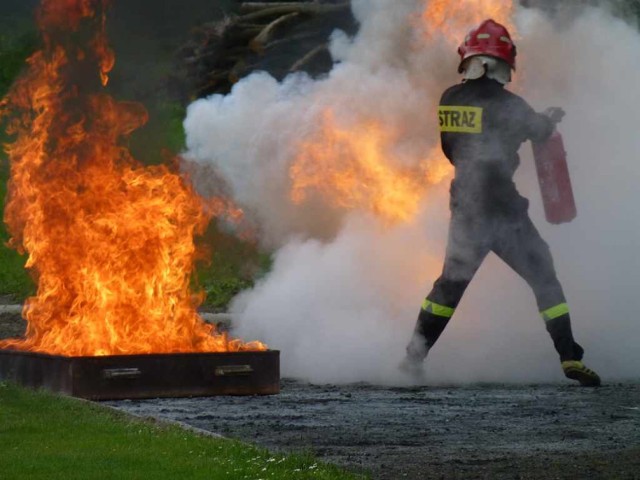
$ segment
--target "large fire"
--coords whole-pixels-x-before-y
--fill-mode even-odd
[[[147,114],[142,105],[116,101],[100,91],[107,84],[108,76],[115,59],[107,44],[104,20],[107,0],[42,0],[37,20],[43,34],[43,49],[30,57],[26,74],[18,80],[2,104],[3,113],[10,119],[9,132],[17,138],[7,149],[12,169],[4,218],[12,237],[9,244],[28,254],[27,265],[37,281],[37,294],[26,301],[23,314],[28,324],[25,338],[0,342],[0,347],[74,356],[183,352],[213,352],[266,349],[260,342],[244,343],[217,332],[195,312],[201,300],[190,288],[196,250],[193,238],[207,226],[211,209],[224,203],[205,204],[181,176],[166,166],[142,166],[125,147],[127,135],[146,122]]]
[[[292,200],[299,203],[306,199],[310,191],[318,193],[337,207],[370,211],[390,222],[406,221],[414,217],[426,186],[437,183],[450,173],[450,167],[439,152],[435,151],[417,167],[404,167],[394,156],[391,148],[397,136],[379,122],[371,121],[348,128],[339,126],[331,111],[326,111],[323,117],[319,131],[311,138],[300,143],[297,156],[290,170],[292,182]]]

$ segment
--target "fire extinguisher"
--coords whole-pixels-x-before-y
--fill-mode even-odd
[[[577,214],[566,158],[566,153],[561,134],[556,130],[545,143],[533,143],[533,150],[535,162],[546,218],[549,223],[556,224],[569,222],[575,218]]]

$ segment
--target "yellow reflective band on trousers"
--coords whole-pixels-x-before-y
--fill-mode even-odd
[[[569,308],[567,303],[562,303],[541,312],[540,312],[542,317],[545,321],[549,321],[569,313]]]
[[[452,317],[456,309],[438,304],[426,299],[425,299],[422,305],[422,310],[433,314],[437,316],[448,318]]]

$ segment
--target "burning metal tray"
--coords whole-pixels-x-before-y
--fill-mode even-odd
[[[10,381],[30,388],[42,388],[76,397],[94,400],[227,395],[266,395],[279,393],[279,351],[273,350],[224,353],[189,353],[130,355],[83,357],[69,357],[12,350],[0,350],[0,380]]]

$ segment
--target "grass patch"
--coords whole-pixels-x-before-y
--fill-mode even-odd
[[[196,288],[205,292],[205,306],[221,311],[227,307],[232,298],[240,292],[253,286],[255,280],[261,277],[270,269],[271,259],[269,255],[260,252],[254,244],[239,240],[232,235],[219,228],[214,221],[209,227],[204,236],[198,242],[206,253],[205,260],[197,263],[196,282]]]
[[[235,441],[201,436],[172,425],[139,420],[95,404],[44,392],[36,392],[0,382],[0,477],[17,480],[100,479],[230,479],[360,479],[365,478],[319,462],[310,455],[274,455],[265,450]]]
[[[35,286],[32,280],[27,273],[24,266],[26,260],[25,256],[6,246],[9,236],[4,223],[0,221],[0,295],[12,298],[16,301],[20,301],[28,296],[33,294],[35,290]],[[5,160],[0,153],[0,208],[4,208],[4,200],[6,193],[8,170]],[[0,135],[0,140],[2,139],[2,135]]]
[[[3,32],[0,36],[0,99],[5,95],[15,78],[25,66],[25,59],[35,50],[37,43],[37,36],[30,22],[23,17],[17,17],[12,25],[8,21],[0,22]],[[20,301],[34,293],[36,287],[24,268],[26,257],[7,247],[6,243],[10,237],[3,222],[0,225],[0,295]],[[8,162],[4,150],[0,148],[0,209],[4,211],[4,202],[9,174]],[[0,123],[0,144],[5,144],[10,141],[5,132],[5,125]]]

